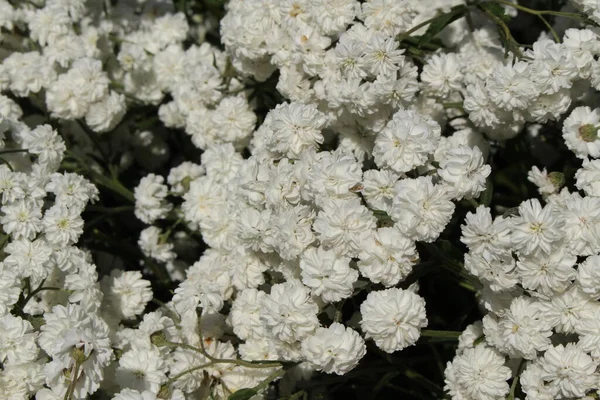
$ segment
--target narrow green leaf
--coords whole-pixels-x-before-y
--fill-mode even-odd
[[[237,391],[228,397],[228,400],[247,400],[258,394],[258,393],[255,389],[249,388],[244,388],[246,389],[241,389]]]
[[[504,22],[509,22],[511,18],[510,16],[506,14],[505,9],[502,5],[494,2],[486,2],[480,4],[481,7],[502,20]]]
[[[447,26],[458,19],[464,16],[468,11],[468,7],[464,5],[454,6],[450,11],[440,14],[428,27],[425,33],[421,37],[419,41],[419,46],[426,43],[430,41],[438,34]]]
[[[489,177],[486,182],[486,188],[482,194],[480,196],[479,203],[487,207],[490,205],[493,197],[493,193],[494,189],[492,181]]]

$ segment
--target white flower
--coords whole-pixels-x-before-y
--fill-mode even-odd
[[[574,152],[577,157],[584,159],[589,156],[595,158],[600,157],[600,139],[597,132],[600,125],[600,109],[592,109],[586,106],[582,106],[574,109],[568,117],[564,120],[562,132],[563,132],[563,137],[568,148]]]
[[[510,390],[507,381],[511,376],[511,370],[506,366],[504,357],[497,351],[484,345],[478,345],[473,348],[465,349],[463,353],[455,357],[452,362],[448,362],[445,372],[446,384],[445,388],[455,399],[476,400],[497,400],[504,399]]]
[[[146,305],[152,298],[152,292],[149,281],[142,278],[141,272],[137,271],[125,271],[113,270],[109,279],[107,296],[110,302],[113,304],[114,308],[124,319],[133,318],[143,312]]]
[[[182,195],[190,189],[190,183],[205,174],[205,170],[203,166],[188,161],[184,161],[176,167],[171,169],[167,178],[167,181],[171,187],[171,191],[176,194]]]
[[[187,221],[194,223],[199,223],[207,218],[217,210],[221,210],[225,199],[225,188],[214,180],[206,176],[202,176],[194,180],[190,183],[189,191],[183,196],[184,201],[181,208]]]
[[[548,348],[540,362],[542,369],[541,378],[545,381],[547,386],[555,398],[560,398],[583,397],[587,391],[597,386],[598,374],[595,372],[598,365],[591,357],[580,349],[574,343],[568,343],[565,347],[561,344]]]
[[[384,76],[393,76],[403,63],[405,58],[403,57],[404,50],[398,48],[400,44],[396,40],[385,35],[381,35],[375,34],[369,41],[364,49],[364,54],[359,61],[359,65],[373,76],[383,75]]]
[[[36,344],[37,333],[34,332],[31,323],[21,318],[7,314],[0,318],[0,361],[3,365],[18,364],[22,364],[35,361],[38,355],[39,349]]]
[[[68,32],[71,21],[68,15],[67,10],[61,7],[44,7],[33,12],[29,17],[27,21],[31,34],[31,38],[37,41],[40,45],[45,46],[54,42],[61,36],[66,35]]]
[[[540,251],[536,252],[529,256],[520,256],[516,266],[516,270],[522,285],[526,289],[534,290],[548,295],[565,290],[575,278],[576,272],[574,268],[577,258],[563,247],[553,248],[549,254]],[[581,267],[577,270],[581,272]]]
[[[37,239],[33,242],[23,239],[10,242],[3,250],[9,255],[5,258],[4,263],[6,267],[10,267],[20,277],[29,277],[33,286],[38,285],[42,280],[47,278],[49,271],[49,260],[52,254],[52,250],[48,244],[42,239]]]
[[[364,172],[362,185],[363,187],[361,191],[367,203],[371,208],[384,211],[389,214],[391,210],[392,201],[396,193],[395,188],[396,183],[399,179],[399,175],[389,170],[384,170],[372,169]]]
[[[361,4],[361,12],[358,16],[364,23],[366,27],[386,34],[390,36],[394,36],[399,33],[406,30],[412,26],[416,12],[415,8],[410,1],[380,0],[373,0]]]
[[[577,342],[577,346],[584,351],[589,353],[596,362],[600,362],[600,309],[598,309],[593,313],[587,314],[582,319],[579,330],[579,341]]]
[[[517,109],[526,109],[539,94],[535,85],[531,78],[531,67],[529,63],[522,61],[515,62],[517,63],[504,65],[499,63],[494,69],[491,76],[488,81],[486,89],[490,99],[499,107],[507,111],[511,111]]]
[[[557,193],[560,188],[559,183],[554,180],[552,175],[548,174],[546,167],[542,170],[535,166],[528,172],[528,180],[533,183],[538,187],[538,191],[542,196],[546,196]]]
[[[425,164],[429,155],[434,152],[440,139],[441,129],[439,125],[429,117],[410,110],[400,110],[394,114],[393,118],[377,136],[375,140],[375,146],[373,150],[373,154],[375,161],[379,167],[387,167],[397,172],[406,172]]]
[[[582,320],[588,317],[595,312],[598,307],[593,298],[582,290],[578,285],[574,284],[562,293],[557,293],[553,295],[549,302],[546,302],[546,319],[552,322],[555,327],[556,332],[563,333],[567,333],[578,332],[581,328],[582,324]]]
[[[325,200],[323,197],[327,196],[332,199],[344,199],[348,200],[356,197],[354,191],[356,187],[362,181],[362,165],[350,154],[345,153],[339,147],[336,151],[330,152],[320,152],[315,155],[318,161],[315,165],[311,165],[307,183],[316,198],[314,199],[320,207]]]
[[[317,370],[329,373],[334,373],[342,376],[354,368],[366,353],[366,347],[364,341],[356,331],[339,323],[335,322],[327,328],[318,328],[315,333],[302,341],[302,354],[308,361],[317,366]]]
[[[512,302],[509,308],[502,317],[496,318],[488,313],[483,319],[483,328],[487,341],[503,353],[507,354],[513,358],[523,357],[531,360],[537,358],[537,353],[546,350],[550,344],[550,337],[552,333],[552,327],[543,311],[543,307],[539,303],[524,297],[517,297]]]
[[[455,206],[450,200],[450,195],[444,186],[433,184],[431,176],[421,177],[414,179],[402,179],[396,185],[396,195],[393,201],[391,215],[400,231],[408,237],[416,241],[432,242],[438,237],[452,217]]]
[[[552,94],[557,92],[561,89],[567,89],[571,87],[574,79],[578,76],[578,70],[575,61],[569,49],[564,46],[549,39],[544,39],[534,42],[532,50],[527,52],[529,56],[533,57],[532,65],[532,76],[534,81],[538,86],[543,94]]]
[[[52,127],[48,125],[41,125],[32,130],[27,130],[23,132],[23,148],[27,148],[29,153],[38,155],[38,162],[45,165],[50,169],[58,168],[58,166],[62,160],[63,154],[66,149],[65,143],[59,135],[57,131],[52,129]]]
[[[135,190],[135,216],[145,223],[151,224],[158,219],[165,218],[168,213],[172,208],[172,205],[165,199],[168,193],[168,189],[164,183],[164,177],[153,174],[149,174],[142,178]]]
[[[211,115],[215,129],[219,132],[219,140],[234,142],[247,138],[252,132],[256,123],[256,115],[250,109],[246,100],[241,97],[225,97],[219,104]]]
[[[540,250],[546,253],[550,253],[553,245],[554,245],[563,238],[561,229],[564,225],[564,220],[555,207],[551,205],[546,205],[543,209],[538,199],[531,199],[522,203],[519,207],[519,216],[511,219],[512,225],[511,240],[515,248],[524,255],[531,254],[537,250]]]
[[[312,105],[306,105],[298,103],[285,103],[279,105],[268,114],[265,122],[273,134],[268,139],[271,150],[278,152],[291,159],[297,159],[305,151],[310,148],[315,148],[324,141],[321,131],[325,125],[326,121],[325,116]]]
[[[351,296],[353,291],[353,284],[358,278],[358,272],[349,266],[350,260],[349,258],[339,256],[333,250],[325,250],[321,247],[311,247],[304,251],[300,258],[300,263],[302,282],[311,289],[313,294],[319,296],[326,302],[335,302]]]
[[[364,206],[357,197],[350,200],[328,200],[323,205],[323,210],[320,211],[313,225],[318,237],[321,241],[322,246],[327,249],[332,249],[340,254],[346,254],[350,256],[357,256],[365,240],[376,225],[376,219],[372,213]]]
[[[360,310],[362,317],[361,326],[366,338],[372,338],[378,347],[386,352],[391,353],[415,344],[420,335],[420,330],[427,325],[427,318],[425,312],[425,303],[424,299],[412,291],[394,288],[381,291],[374,291],[368,294],[367,298],[361,305]]]
[[[563,44],[571,53],[578,70],[579,75],[582,79],[586,79],[590,78],[591,68],[593,64],[594,55],[598,54],[600,49],[598,46],[598,35],[590,29],[566,29],[563,40]]]
[[[79,175],[72,173],[55,173],[50,176],[50,180],[45,187],[45,191],[55,194],[55,204],[62,204],[70,208],[76,208],[82,211],[89,201],[94,201],[98,199],[98,189],[86,179]]]
[[[15,239],[24,238],[29,240],[33,240],[37,234],[42,229],[41,216],[42,218],[41,208],[34,201],[21,200],[11,204],[4,205],[1,209],[4,214],[0,219],[4,232],[11,235]]]
[[[577,267],[577,280],[582,290],[586,293],[595,298],[600,298],[600,255],[595,255],[589,257]]]
[[[563,216],[565,221],[564,230],[565,241],[568,248],[573,254],[580,256],[586,256],[596,254],[600,251],[600,198],[592,197],[581,197],[578,193],[574,193],[565,199]]]
[[[138,391],[130,389],[123,389],[112,398],[112,400],[157,400],[156,394],[149,391],[138,392]]]
[[[600,160],[594,160],[584,159],[582,168],[577,171],[575,175],[577,188],[584,191],[587,196],[600,197]]]
[[[515,261],[509,250],[499,254],[485,253],[469,253],[465,254],[464,262],[464,266],[467,271],[477,277],[494,291],[500,291],[510,289],[516,286],[518,282],[518,278],[515,272]]]
[[[265,292],[255,289],[245,289],[239,292],[231,307],[228,320],[232,327],[235,334],[242,340],[248,340],[265,336],[265,331],[260,316],[261,305],[267,295]]]
[[[225,258],[220,251],[213,249],[207,249],[199,260],[190,267],[187,271],[187,279],[178,286],[173,297],[173,301],[176,309],[180,312],[195,310],[197,306],[201,306],[208,313],[219,311],[223,306],[225,301],[231,296],[233,291],[230,267],[224,262]]]
[[[453,92],[460,90],[462,87],[463,75],[458,57],[455,53],[442,53],[433,55],[427,61],[423,68],[421,75],[421,80],[423,84],[423,89],[429,96],[434,97],[445,98]]]
[[[311,298],[309,294],[309,290],[300,283],[296,281],[288,282],[274,285],[271,289],[271,293],[263,299],[260,317],[263,322],[266,329],[277,338],[287,343],[292,343],[305,338],[310,335],[315,331],[319,324],[317,317],[318,307],[316,303]]]
[[[481,150],[476,146],[473,147],[464,145],[451,148],[444,156],[440,163],[441,168],[438,172],[444,183],[450,186],[451,190],[455,192],[455,196],[458,200],[464,197],[468,199],[476,197],[485,190],[486,184],[486,178],[491,174],[491,167],[485,164]]]
[[[189,349],[177,348],[171,355],[169,373],[171,377],[181,374],[181,377],[174,382],[174,386],[180,388],[183,392],[190,393],[194,391],[200,387],[204,378],[205,373],[212,377],[219,379],[225,374],[233,370],[237,366],[229,363],[218,363],[202,368],[198,367],[210,364],[210,360],[200,353]],[[237,354],[232,344],[228,342],[220,342],[216,340],[212,340],[205,348],[206,352],[215,358],[232,360],[237,359]]]
[[[541,377],[544,372],[540,363],[541,357],[536,362],[528,363],[526,368],[521,374],[519,381],[523,391],[527,396],[529,398],[543,400],[553,400],[556,398],[552,393],[551,389]]]
[[[39,394],[43,394],[47,389],[43,389],[44,385],[44,379],[45,375],[43,369],[43,364],[36,362],[13,365],[6,365],[3,370],[3,374],[0,378],[0,397],[8,399],[28,399],[35,395],[38,400],[47,400]],[[48,398],[48,400],[61,400],[64,396],[57,395],[57,396]]]
[[[85,123],[94,131],[100,133],[112,131],[121,121],[127,111],[125,99],[125,96],[112,91],[99,101],[91,104],[85,116]]]
[[[465,218],[465,224],[461,226],[462,230],[461,242],[469,248],[469,252],[475,254],[480,254],[484,256],[498,256],[504,254],[507,249],[511,247],[510,234],[510,227],[509,220],[502,217],[498,217],[492,220],[491,210],[484,206],[480,205],[474,213],[468,212]]]
[[[138,390],[141,392],[147,390],[153,393],[158,393],[160,387],[166,380],[167,365],[161,353],[156,347],[153,346],[149,349],[134,349],[124,352],[119,361],[119,365],[115,374],[117,382],[123,387]]]
[[[6,315],[10,310],[14,304],[18,301],[21,290],[20,285],[20,281],[17,277],[16,271],[12,268],[7,267],[4,263],[0,262],[0,316]]]
[[[357,7],[357,3],[356,0],[310,0],[310,6],[308,11],[313,19],[314,17],[316,24],[325,35],[334,35],[345,30],[346,26],[351,23],[355,16]]]
[[[364,244],[363,249],[359,255],[360,260],[357,264],[362,275],[368,278],[375,283],[381,283],[388,287],[395,285],[406,278],[412,271],[414,264],[418,261],[419,257],[414,242],[403,235],[395,228],[388,228],[384,227],[379,229],[372,234]]]
[[[174,246],[172,243],[168,243],[164,238],[163,240],[164,233],[161,232],[159,228],[152,226],[145,229],[140,233],[140,237],[138,241],[140,248],[145,255],[161,262],[167,262],[172,261],[176,258],[176,254],[172,250]]]
[[[458,345],[457,354],[461,354],[466,349],[473,348],[479,344],[480,338],[484,335],[483,330],[483,325],[481,321],[476,322],[467,326],[461,334],[458,340]]]
[[[62,370],[67,369],[72,371],[77,360],[82,363],[75,388],[79,398],[84,398],[88,394],[95,393],[104,377],[104,369],[110,362],[112,358],[112,350],[110,346],[109,329],[106,323],[96,315],[88,313],[79,305],[70,304],[66,307],[56,305],[50,313],[44,313],[45,324],[41,328],[38,344],[53,360],[45,365],[46,384],[52,388],[61,387],[65,389],[68,384]]]
[[[53,245],[64,246],[70,245],[76,243],[83,232],[83,220],[80,215],[80,211],[77,207],[73,208],[69,208],[58,203],[46,211],[42,220],[46,240]]]

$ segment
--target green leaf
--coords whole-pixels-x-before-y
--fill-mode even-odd
[[[489,177],[486,182],[486,187],[485,191],[480,195],[479,203],[487,207],[490,205],[492,200],[493,196],[494,189],[492,181]]]
[[[505,12],[504,8],[499,4],[491,2],[477,4],[477,7],[487,15],[499,28],[500,39],[505,49],[505,56],[508,56],[509,52],[511,52],[519,58],[523,57],[520,46],[513,37],[507,24],[510,18]]]
[[[468,7],[464,5],[460,5],[451,8],[451,10],[438,16],[435,20],[430,23],[427,30],[421,37],[419,41],[419,46],[426,43],[430,41],[438,34],[447,26],[458,19],[464,16],[468,11]]]
[[[494,2],[485,2],[487,3],[482,3],[481,2],[480,7],[494,15],[499,18],[504,22],[508,22],[512,19],[511,18],[510,16],[506,14],[505,9],[502,5]]]
[[[255,389],[249,388],[244,388],[246,389],[241,389],[237,391],[228,397],[228,400],[247,400],[258,394],[258,393]]]

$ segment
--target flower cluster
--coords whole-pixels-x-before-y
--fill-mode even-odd
[[[600,2],[579,0],[546,11],[514,0],[111,0],[0,0],[0,398],[48,400],[102,399],[145,400],[312,398],[344,390],[334,382],[361,382],[351,390],[369,387],[368,396],[392,397],[395,390],[419,398],[551,400],[600,397]]]
[[[0,131],[3,135],[2,154],[10,160],[0,166],[2,245],[4,257],[0,265],[0,361],[3,366],[0,376],[0,396],[4,398],[28,398],[31,394],[49,392],[48,396],[63,397],[69,391],[81,398],[96,391],[103,379],[105,369],[113,359],[108,326],[102,316],[103,294],[98,285],[98,275],[90,254],[76,245],[83,232],[83,220],[81,215],[87,204],[98,199],[98,189],[79,174],[57,172],[65,151],[65,143],[50,125],[39,125],[32,130],[20,121],[0,117]]]
[[[245,360],[277,359],[289,362],[308,362],[307,368],[343,374],[356,366],[365,353],[364,341],[353,326],[345,327],[337,322],[325,329],[317,315],[340,312],[339,305],[373,283],[390,289],[371,291],[362,305],[360,329],[384,351],[394,352],[416,343],[420,329],[427,325],[424,299],[412,290],[392,288],[405,280],[420,259],[414,242],[434,242],[450,221],[457,200],[478,198],[491,171],[485,161],[489,146],[477,131],[465,128],[448,137],[440,136],[444,116],[438,107],[426,107],[436,101],[426,95],[418,97],[417,67],[401,53],[393,37],[401,27],[388,32],[357,23],[346,31],[357,10],[353,2],[341,2],[350,12],[346,18],[336,17],[335,26],[321,25],[326,32],[302,25],[303,32],[313,31],[309,39],[304,35],[296,45],[283,29],[277,28],[273,46],[290,46],[286,54],[272,56],[282,65],[278,90],[292,101],[279,104],[269,112],[260,127],[253,131],[254,121],[248,117],[250,158],[244,158],[233,143],[194,143],[204,149],[200,165],[187,162],[171,170],[167,178],[153,174],[144,177],[136,189],[136,215],[147,224],[173,219],[201,232],[203,241],[211,247],[186,272],[186,278],[175,291],[172,304],[182,319],[196,321],[196,309],[201,308],[207,318],[223,318],[241,343],[238,350]],[[256,15],[265,27],[273,24],[250,2],[231,2],[222,26],[223,39],[232,58],[232,66],[255,65],[253,75],[261,81],[271,72],[247,54],[260,52],[235,43],[233,38],[246,38],[236,20],[249,30],[248,17]],[[176,256],[166,233],[153,225],[142,232],[140,244],[147,256],[159,261],[173,263]],[[305,12],[273,3],[270,10],[295,17],[280,20],[288,30],[296,32]],[[185,393],[197,389],[202,382],[202,369],[186,378]],[[308,79],[301,70],[312,59],[314,88],[308,88],[301,82]],[[199,367],[206,359],[191,357],[181,370]],[[293,92],[281,86],[292,82],[290,74],[301,74]],[[333,41],[325,35],[340,35],[334,49],[324,51]],[[229,118],[227,125],[238,126],[238,118]],[[188,343],[199,348],[197,335]],[[337,149],[323,150],[338,141]],[[328,60],[328,65],[315,65],[320,60]],[[227,104],[224,98],[216,110]]]

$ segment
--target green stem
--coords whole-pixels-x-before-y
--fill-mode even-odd
[[[160,235],[160,239],[163,243],[167,242],[173,230],[180,224],[185,221],[184,217],[180,217],[162,234]]]
[[[100,141],[96,132],[91,129],[82,121],[78,119],[77,122],[86,134],[90,139],[101,155],[104,161],[109,165],[110,158],[109,156],[101,145]]]
[[[485,340],[485,335],[483,335],[479,336],[473,343],[473,346],[476,346],[484,342]]]
[[[114,177],[110,178],[93,170],[89,167],[88,163],[75,153],[67,150],[66,155],[76,161],[81,167],[85,168],[87,174],[93,183],[108,189],[117,194],[131,203],[135,203],[135,198],[134,193],[124,186]]]
[[[438,385],[434,382],[425,377],[419,373],[411,369],[406,369],[405,376],[410,379],[415,381],[416,383],[429,390],[432,390],[443,396],[444,390]]]
[[[441,338],[458,339],[462,332],[454,331],[431,330],[430,330],[421,330],[421,336],[426,337],[437,338]]]
[[[437,20],[439,16],[435,16],[435,17],[429,19],[419,24],[412,28],[407,31],[400,34],[397,39],[401,43],[405,38],[409,36],[413,33]]]
[[[256,392],[259,392],[268,386],[271,382],[284,375],[286,371],[282,368],[281,368],[276,371],[270,375],[262,382],[253,388]]]
[[[543,23],[544,23],[551,33],[556,43],[560,43],[561,41],[561,39],[559,35],[558,34],[549,23],[543,16],[544,15],[539,14],[538,16]]]
[[[538,16],[541,15],[550,15],[581,20],[587,20],[587,18],[581,14],[564,12],[549,10],[537,10],[522,6],[522,5],[515,4],[505,0],[493,0],[494,2],[505,5],[530,14]]]
[[[80,362],[76,360],[74,366],[70,381],[69,386],[65,395],[64,400],[71,400],[72,397],[75,390],[75,387],[78,379],[79,371],[81,364]]]
[[[419,393],[412,391],[406,389],[396,385],[389,383],[388,382],[385,386],[389,388],[400,392],[408,395],[414,398],[426,400],[429,400],[430,398]]]
[[[29,285],[29,281],[27,278],[26,282],[26,286],[28,294],[23,300],[22,304],[19,304],[19,308],[23,309],[26,305],[34,296],[43,291],[57,291],[66,290],[61,288],[55,287],[43,287],[44,282],[45,284],[46,279],[42,280],[42,281],[38,287],[32,291],[30,290]]]
[[[88,211],[96,212],[104,214],[116,214],[128,212],[135,210],[133,206],[127,206],[111,207],[93,206],[89,206],[85,209]]]
[[[427,49],[433,51],[439,50],[442,47],[429,42],[425,43],[419,43],[419,41],[418,37],[406,37],[401,40],[418,47]]]
[[[521,359],[517,372],[514,378],[510,388],[510,392],[508,398],[507,396],[507,400],[514,400],[516,391],[517,385],[519,381],[520,375],[524,368],[525,364],[525,359]]]
[[[160,307],[165,309],[165,310],[169,315],[175,322],[176,324],[180,324],[181,322],[181,318],[163,302],[158,299],[152,297],[151,302],[152,302],[160,306]]]
[[[452,102],[450,103],[442,103],[443,107],[446,109],[456,109],[463,110],[464,112],[463,103],[461,102]]]
[[[500,18],[495,15],[486,8],[479,5],[480,10],[484,12],[487,16],[495,22],[501,30],[507,43],[510,44],[511,49],[506,50],[512,50],[518,58],[523,58],[523,54],[519,48],[519,45],[513,37],[508,27],[504,21]]]
[[[11,172],[14,172],[14,170],[10,163],[5,159],[1,157],[0,158],[0,163],[3,164],[7,165],[7,166]]]
[[[436,361],[436,363],[440,377],[444,377],[445,368],[443,360],[439,352],[435,346],[434,344],[429,344],[429,346],[433,354]]]
[[[477,293],[478,291],[476,287],[469,281],[465,281],[463,280],[459,282],[459,284],[460,286],[474,293]]]
[[[283,397],[282,400],[295,400],[300,398],[307,393],[303,390],[301,390],[288,396],[287,397]]]
[[[205,350],[183,343],[167,341],[166,343],[170,346],[183,348],[191,350],[199,353],[211,361],[212,364],[233,364],[249,368],[255,368],[257,369],[268,368],[283,367],[280,361],[264,362],[248,361],[232,359],[222,359],[216,358],[207,353]],[[201,343],[204,341],[201,339]]]
[[[2,250],[4,248],[8,241],[10,237],[10,235],[4,235],[1,240],[0,243],[0,250]]]
[[[5,149],[7,150],[2,150],[0,151],[0,155],[15,153],[26,153],[30,150],[26,149]]]
[[[117,180],[109,178],[103,175],[99,174],[94,171],[89,171],[92,176],[94,182],[110,190],[119,195],[131,203],[135,203],[135,195],[128,189],[124,186]]]
[[[189,373],[206,368],[215,364],[211,362],[209,363],[193,367],[178,374],[170,378],[167,382],[167,384],[171,384],[173,383],[183,376],[184,376]]]

